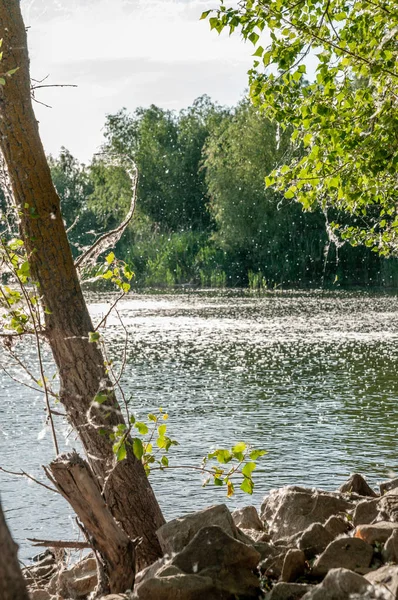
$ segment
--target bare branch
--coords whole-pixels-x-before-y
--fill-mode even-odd
[[[28,542],[32,542],[32,545],[36,547],[41,546],[57,548],[84,549],[93,548],[90,544],[86,542],[73,541],[51,540],[44,540],[33,538],[26,538]]]
[[[29,479],[35,483],[47,489],[48,490],[53,492],[59,494],[58,490],[55,489],[45,484],[34,477],[28,473],[22,470],[19,472],[14,472],[6,469],[0,466],[0,471],[13,476],[25,477]]]

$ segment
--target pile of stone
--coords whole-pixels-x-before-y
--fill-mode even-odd
[[[294,486],[274,490],[265,498],[259,515],[255,507],[249,506],[231,513],[225,505],[216,506],[173,520],[159,529],[158,536],[164,556],[145,570],[137,574],[134,591],[122,596],[106,596],[107,600],[127,598],[137,600],[248,600],[252,599],[277,600],[369,600],[373,599],[398,600],[398,479],[381,485],[379,493],[375,492],[361,475],[353,475],[336,493]],[[50,600],[85,599],[96,589],[97,580],[95,559],[89,556],[68,570],[53,554],[53,567],[48,554],[45,564],[38,564],[25,573],[29,583],[32,600]]]

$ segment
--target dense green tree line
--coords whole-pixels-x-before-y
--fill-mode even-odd
[[[138,199],[135,218],[117,247],[118,256],[128,262],[136,275],[135,284],[145,286],[171,286],[185,284],[208,286],[247,286],[251,287],[345,285],[395,286],[398,282],[398,265],[395,259],[381,258],[367,248],[344,245],[337,250],[327,235],[328,224],[336,215],[325,215],[319,207],[305,214],[299,205],[280,192],[265,186],[265,177],[277,167],[295,158],[300,149],[291,150],[288,130],[282,131],[262,113],[245,100],[232,109],[219,106],[205,96],[196,100],[190,108],[177,113],[154,106],[138,109],[132,115],[124,109],[106,118],[104,151],[94,157],[90,165],[84,167],[63,148],[58,158],[50,158],[53,179],[61,199],[64,216],[75,253],[94,240],[96,235],[115,226],[128,210],[130,199],[130,181],[122,168],[110,166],[107,156],[122,155],[135,161],[139,172]]]

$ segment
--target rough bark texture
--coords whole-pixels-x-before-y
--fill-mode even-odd
[[[123,421],[115,396],[111,392],[105,408],[93,409],[92,402],[97,393],[108,386],[102,353],[96,343],[89,343],[88,335],[93,328],[76,272],[61,215],[59,199],[52,184],[50,172],[40,138],[31,102],[29,64],[26,33],[20,11],[19,0],[0,0],[0,36],[3,40],[4,59],[0,64],[3,73],[18,66],[19,70],[0,89],[0,148],[6,162],[13,194],[20,214],[22,235],[28,254],[32,274],[38,284],[46,311],[46,332],[60,375],[61,390],[60,397],[71,423],[79,433],[92,469],[101,482],[107,479],[105,497],[109,510],[131,538],[142,537],[142,542],[137,552],[139,567],[152,562],[161,554],[155,531],[165,522],[141,463],[130,450],[126,459],[113,468],[114,460],[111,443],[107,436],[98,435],[98,427],[110,429]]]
[[[0,503],[0,596],[1,600],[29,600],[28,594],[18,560],[17,555],[18,545],[13,541],[7,526]]]
[[[101,594],[120,593],[133,589],[135,573],[135,554],[134,543],[118,525],[108,510],[102,497],[100,489],[88,464],[74,451],[72,454],[59,456],[49,465],[48,470],[51,474],[51,479],[61,493],[71,505],[78,516],[94,548],[101,558],[98,571],[104,576],[99,579],[102,585]]]

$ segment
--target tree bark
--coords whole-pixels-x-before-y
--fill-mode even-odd
[[[46,334],[60,375],[60,399],[65,407],[69,420],[79,434],[92,469],[102,485],[106,481],[104,495],[109,510],[131,539],[138,537],[143,538],[136,554],[139,567],[153,562],[161,553],[155,532],[165,522],[140,460],[136,460],[132,451],[128,450],[127,458],[115,466],[112,444],[108,436],[99,435],[98,428],[104,428],[109,430],[123,422],[123,417],[106,375],[102,353],[96,343],[89,343],[89,333],[93,328],[73,261],[60,210],[60,202],[53,185],[32,107],[27,39],[18,0],[0,0],[0,36],[3,40],[3,59],[0,66],[4,73],[18,66],[18,71],[7,80],[5,85],[0,87],[0,148],[6,163],[13,194],[20,218],[20,229],[28,256],[31,272],[40,292],[42,305],[46,308],[45,321]],[[93,398],[105,388],[108,393],[108,401],[98,409],[93,407]]]
[[[0,503],[0,596],[1,600],[29,600],[29,596],[27,591],[26,586],[19,564],[17,556],[18,546],[13,540],[7,526]]]
[[[133,542],[115,521],[106,506],[97,482],[94,478],[88,464],[74,451],[73,453],[66,455],[60,455],[45,469],[51,480],[60,492],[71,505],[81,522],[96,553],[101,556],[97,559],[98,571],[103,576],[99,579],[100,595],[123,593],[127,590],[133,590],[135,574],[135,547]]]

